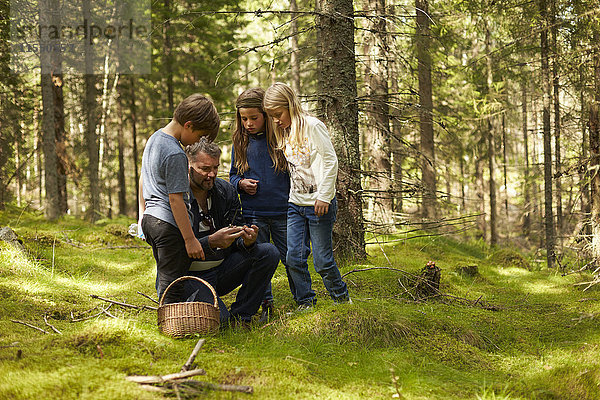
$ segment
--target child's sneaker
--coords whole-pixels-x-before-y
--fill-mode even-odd
[[[304,304],[300,304],[297,309],[298,312],[304,312],[311,311],[314,307],[315,306],[311,303],[302,303]]]

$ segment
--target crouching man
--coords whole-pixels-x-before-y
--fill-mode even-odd
[[[202,245],[205,256],[205,260],[193,260],[190,267],[189,274],[206,280],[213,286],[219,296],[226,295],[241,285],[229,312],[223,302],[219,300],[222,323],[226,317],[230,323],[248,326],[252,317],[258,310],[262,302],[265,291],[279,263],[279,253],[275,246],[269,243],[257,244],[258,226],[245,226],[236,189],[228,182],[217,177],[221,151],[218,146],[203,138],[199,142],[185,147],[189,162],[189,173],[191,196],[192,229]],[[185,292],[193,297],[200,296],[203,301],[207,301],[206,293],[201,291],[201,285],[190,282]]]

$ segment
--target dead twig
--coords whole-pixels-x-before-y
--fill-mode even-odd
[[[48,321],[46,313],[44,316],[44,320],[47,326],[48,326],[55,332],[62,335],[62,332],[55,327],[51,324]]]
[[[138,294],[150,300],[156,304],[159,304],[159,302],[150,296],[143,293],[139,291],[137,291]]]
[[[178,384],[180,386],[195,386],[208,389],[232,392],[240,392],[249,394],[253,394],[253,387],[251,386],[238,385],[228,384],[217,384],[201,381],[188,380]]]
[[[206,375],[206,371],[203,369],[195,369],[193,370],[161,376],[126,376],[125,380],[145,385],[152,384],[177,383],[180,381],[193,376]]]
[[[35,329],[42,332],[46,334],[50,334],[51,333],[43,329],[25,322],[17,320],[11,320],[11,322],[24,325],[30,328]]]
[[[201,348],[205,343],[205,339],[199,339],[195,346],[186,363],[182,366],[181,371],[181,372],[185,372],[188,371],[191,367],[197,355]]]
[[[139,306],[121,302],[105,298],[93,294],[89,294],[91,298],[97,299],[108,302],[113,304],[122,306],[124,307],[136,309],[140,310],[147,309],[153,310],[157,310],[157,307],[142,305],[144,306]]]
[[[101,308],[100,309],[102,312],[103,313],[112,318],[115,318],[116,320],[117,317],[108,311],[108,307],[107,309]]]
[[[95,314],[89,316],[76,319],[75,319],[73,314],[71,311],[71,323],[75,322],[79,322],[90,319],[95,318],[101,315],[106,311],[112,307],[112,304],[108,304],[110,305],[105,309],[100,308],[102,310],[101,311]],[[92,310],[89,310],[85,312],[89,312]],[[98,307],[94,308],[97,309],[100,307]]]

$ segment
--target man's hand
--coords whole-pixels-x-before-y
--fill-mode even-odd
[[[317,200],[315,201],[314,210],[316,216],[317,214],[317,217],[320,217],[326,214],[327,214],[329,207],[329,203],[321,201],[322,200]]]
[[[208,242],[211,248],[227,248],[233,243],[235,239],[243,235],[244,233],[244,227],[231,226],[233,227],[227,227],[223,228],[208,236]]]
[[[252,179],[247,178],[243,179],[239,182],[239,187],[245,192],[250,195],[252,195],[256,194],[257,190],[257,186],[259,182],[260,181]]]
[[[204,260],[205,258],[204,252],[200,243],[194,236],[192,239],[185,241],[185,245],[188,256],[191,258]]]
[[[251,246],[256,242],[259,229],[256,225],[252,225],[249,227],[245,226],[243,227],[243,231],[242,238],[243,236],[244,246],[247,248]]]

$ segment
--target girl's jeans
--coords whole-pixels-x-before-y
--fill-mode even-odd
[[[295,289],[286,265],[287,243],[287,218],[286,214],[281,216],[273,216],[269,217],[261,216],[248,217],[246,221],[249,226],[253,224],[259,227],[257,243],[268,243],[272,240],[280,255],[280,259],[285,266],[291,293],[295,296]],[[265,292],[264,300],[269,301],[273,300],[271,285],[270,281]]]
[[[324,284],[333,300],[337,302],[347,301],[349,297],[346,283],[342,279],[338,268],[333,256],[332,231],[337,212],[337,202],[335,197],[331,203],[327,214],[317,218],[314,212],[314,206],[298,206],[289,202],[287,222],[287,252],[286,261],[289,276],[292,280],[295,288],[294,297],[298,304],[316,304],[315,293],[312,289],[307,260],[312,248],[314,266],[316,271],[321,275]]]

